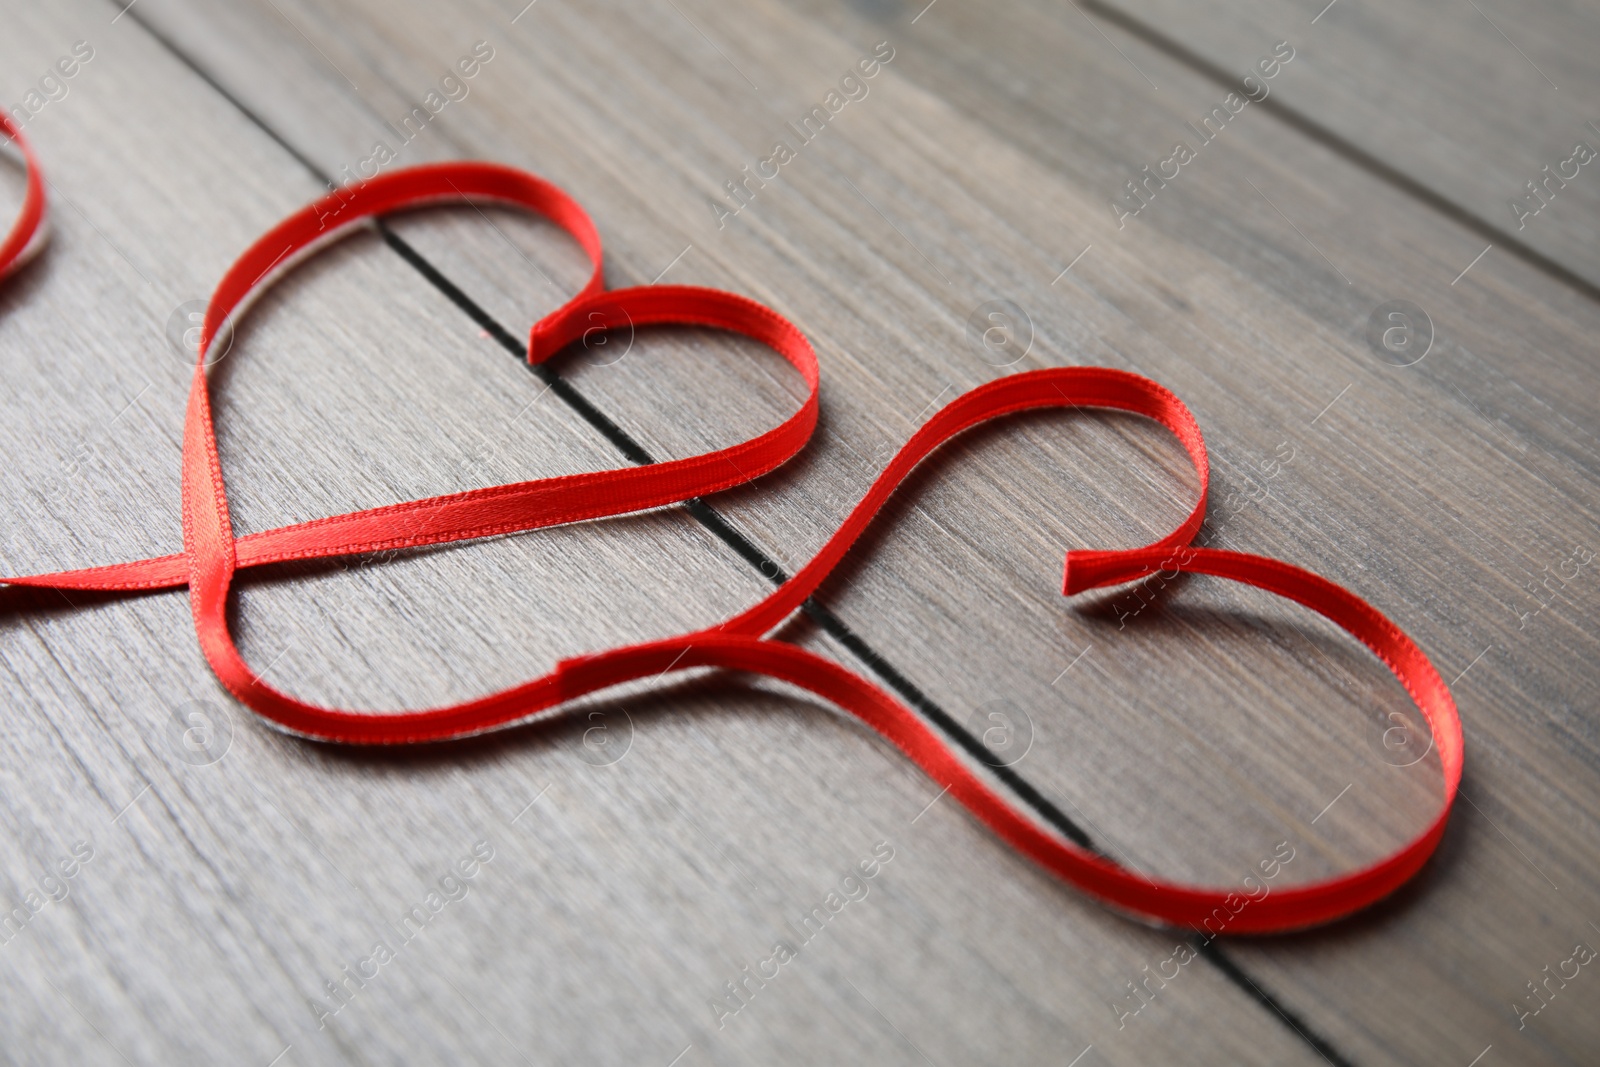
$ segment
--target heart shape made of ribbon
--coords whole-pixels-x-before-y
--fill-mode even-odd
[[[567,659],[536,679],[476,699],[421,711],[379,712],[320,707],[270,686],[243,660],[230,632],[226,607],[237,571],[287,560],[347,556],[525,531],[672,504],[752,482],[804,449],[818,418],[820,369],[802,331],[773,310],[736,294],[686,285],[605,290],[601,239],[587,213],[566,192],[528,172],[487,162],[457,162],[404,168],[333,192],[285,219],[250,246],[223,276],[205,312],[186,414],[182,456],[183,552],[132,562],[46,574],[0,578],[0,583],[58,589],[133,591],[188,587],[198,643],[217,678],[239,700],[273,724],[308,738],[354,744],[402,744],[455,738],[555,714],[562,703],[627,682],[708,667],[766,675],[797,686],[854,715],[885,737],[1006,842],[1051,872],[1114,908],[1148,921],[1195,928],[1222,909],[1230,933],[1278,932],[1328,922],[1366,907],[1403,885],[1432,854],[1443,834],[1461,777],[1464,739],[1450,691],[1421,649],[1381,612],[1341,586],[1282,560],[1192,545],[1206,516],[1209,464],[1200,428],[1183,401],[1154,381],[1109,367],[1050,368],[1012,374],[966,392],[928,419],[905,443],[813,559],[763,600],[730,619],[698,631]],[[769,636],[813,594],[911,471],[944,443],[981,423],[1028,409],[1113,408],[1153,419],[1175,435],[1195,466],[1200,495],[1189,515],[1168,535],[1141,549],[1067,552],[1062,593],[1067,596],[1171,570],[1212,575],[1263,589],[1320,613],[1368,647],[1404,685],[1431,727],[1443,771],[1443,805],[1429,827],[1384,858],[1354,871],[1276,890],[1235,915],[1235,891],[1148,878],[1058,835],[999,793],[922,718],[875,683],[824,657]],[[544,216],[575,238],[594,266],[584,289],[531,328],[528,362],[540,363],[597,329],[682,323],[743,334],[775,350],[802,376],[809,393],[799,409],[771,430],[726,448],[657,464],[518,482],[358,511],[235,538],[211,413],[205,356],[223,328],[265,285],[358,224],[406,209],[442,201],[494,201]],[[18,219],[0,247],[0,278],[37,249],[45,211],[37,160],[2,113],[0,127],[22,147],[29,169],[28,193]]]

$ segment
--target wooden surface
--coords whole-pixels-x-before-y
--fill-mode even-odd
[[[1585,969],[1520,1030],[1514,1005],[1580,941],[1600,947],[1594,573],[1585,571],[1536,614],[1524,589],[1597,540],[1596,182],[1589,167],[1519,233],[1502,200],[1596,109],[1592,10],[1386,10],[1346,0],[1322,14],[1278,4],[778,2],[609,5],[142,2],[8,7],[0,89],[13,101],[78,39],[96,56],[28,125],[55,188],[54,240],[44,258],[0,292],[6,573],[92,564],[175,549],[184,366],[165,336],[173,308],[202,295],[250,238],[364,156],[481,39],[495,56],[396,161],[482,156],[532,168],[576,193],[601,227],[612,285],[666,280],[724,286],[773,304],[807,331],[822,358],[824,423],[803,457],[695,516],[682,509],[374,561],[281,570],[243,588],[236,613],[245,656],[299,695],[378,709],[463,699],[535,674],[561,655],[714,622],[768,587],[752,555],[793,571],[822,542],[897,444],[954,392],[1026,367],[1101,363],[1155,376],[1194,407],[1214,455],[1213,543],[1280,556],[1344,582],[1408,628],[1453,683],[1469,741],[1464,797],[1439,855],[1413,887],[1365,916],[1307,935],[1221,942],[1118,1028],[1128,984],[1171,955],[1176,936],[1115,917],[1015,857],[883,743],[830,711],[773,688],[713,677],[581,708],[569,724],[399,755],[314,747],[266,730],[224,696],[194,646],[183,593],[98,604],[11,596],[0,624],[7,749],[0,903],[13,907],[82,840],[94,855],[0,950],[0,1056],[21,1063],[1080,1063],[1586,1064],[1600,1045],[1600,980]],[[1065,604],[1057,594],[1063,549],[1139,543],[1182,516],[1194,487],[1177,446],[1141,421],[1070,413],[1021,419],[965,439],[920,473],[788,637],[888,678],[938,721],[1004,711],[1031,727],[1032,747],[1013,767],[1040,810],[1138,869],[1225,884],[1289,841],[1291,882],[1378,857],[1425,824],[1436,803],[1438,760],[1388,738],[1416,728],[1399,687],[1352,641],[1285,603],[1199,578],[1140,609],[1131,591]],[[627,462],[595,411],[655,457],[684,455],[756,433],[793,408],[799,383],[760,348],[690,331],[640,332],[626,356],[569,354],[549,391],[391,245],[362,234],[297,270],[252,309],[214,378],[220,442],[239,531],[437,492]],[[512,336],[581,283],[582,259],[554,230],[501,210],[458,208],[396,218],[392,231]],[[1296,51],[1270,88],[1120,229],[1110,200],[1231,90],[1222,79],[1288,39]],[[724,228],[708,202],[882,40],[893,61]],[[709,1006],[881,841],[894,860],[736,1016]],[[480,841],[494,856],[323,1028],[311,1005]],[[997,368],[967,341],[967,316],[993,298],[1023,307],[1035,341],[1016,364]],[[1405,368],[1367,342],[1372,310],[1400,298],[1426,309],[1435,333],[1426,359]],[[226,755],[210,764],[179,743],[173,716],[198,701],[232,728]],[[605,765],[583,739],[598,720],[624,755]],[[0,166],[0,207],[18,203],[21,178]]]

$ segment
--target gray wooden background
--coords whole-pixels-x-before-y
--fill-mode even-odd
[[[397,556],[274,570],[238,591],[237,627],[248,660],[297,695],[371,708],[416,707],[502,688],[569,654],[708,624],[748,603],[818,548],[898,442],[959,390],[1029,367],[1100,363],[1155,376],[1194,407],[1216,464],[1208,543],[1281,556],[1349,585],[1409,630],[1451,681],[1468,739],[1463,796],[1439,854],[1411,887],[1359,918],[1298,936],[1224,940],[1136,996],[1186,937],[1116,917],[1012,854],[874,734],[778,687],[713,676],[589,703],[564,724],[416,751],[375,753],[303,743],[264,728],[215,684],[194,644],[184,592],[123,600],[3,593],[0,686],[0,1061],[20,1063],[1035,1064],[1591,1064],[1600,1062],[1600,975],[1578,947],[1600,947],[1600,675],[1595,646],[1600,298],[1600,161],[1532,190],[1600,134],[1600,11],[1574,0],[1206,0],[921,0],[260,2],[8,2],[0,39],[0,105],[20,108],[52,183],[53,244],[0,292],[0,572],[18,574],[176,551],[185,314],[254,235],[386,146],[400,164],[476,156],[529,167],[572,190],[597,220],[613,286],[665,280],[727,287],[772,304],[808,332],[824,364],[823,423],[807,453],[760,483],[687,508]],[[1285,846],[1288,883],[1370,862],[1425,825],[1437,803],[1439,766],[1397,683],[1353,641],[1294,606],[1210,579],[1062,601],[1061,552],[1147,541],[1185,513],[1195,486],[1166,433],[1136,419],[1059,412],[1015,420],[960,441],[920,474],[787,637],[879,675],[936,721],[1008,744],[1009,777],[1039,816],[1142,871],[1228,884]],[[800,384],[772,353],[721,336],[665,329],[560,360],[553,381],[529,375],[503,347],[582,282],[582,256],[557,231],[511,212],[465,207],[414,214],[347,241],[287,278],[252,309],[213,375],[221,448],[239,532],[433,493],[695,452],[750,436],[794,408]],[[1131,218],[1111,206],[1282,41],[1294,58]],[[808,145],[788,130],[881,43],[892,58]],[[1029,320],[1002,359],[970,342],[968,317],[989,300],[1011,300]],[[711,206],[781,138],[798,152],[734,217]],[[1425,312],[1399,353],[1370,340],[1369,319],[1394,300]],[[775,977],[726,999],[782,939],[797,950]],[[847,904],[808,942],[793,925],[837,891]],[[431,91],[448,102],[407,141],[396,130]],[[0,211],[21,202],[21,169],[0,162]],[[470,79],[443,80],[475,47],[491,56]],[[79,41],[93,54],[68,80],[55,69]],[[844,882],[877,849],[875,878]]]

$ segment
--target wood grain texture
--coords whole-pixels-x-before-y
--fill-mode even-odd
[[[1521,242],[1593,284],[1600,282],[1600,181],[1588,166],[1568,166],[1566,180],[1556,170],[1579,142],[1600,151],[1600,70],[1592,60],[1593,41],[1600,30],[1600,14],[1593,5],[1560,0],[1535,3],[1449,2],[1382,4],[1351,0],[1310,5],[1277,0],[1195,4],[1158,0],[1101,0],[1090,9],[1107,17],[1131,16],[1144,27],[1226,70],[1244,73],[1274,41],[1290,40],[1297,53],[1291,75],[1273,87],[1281,104],[1342,139],[1377,165],[1390,167],[1498,231],[1503,254],[1507,238]]]
[[[1455,287],[1451,265],[1472,234],[1261,114],[1118,231],[1105,201],[1222,89],[1106,26],[1139,73],[1074,12],[910,8],[530,8],[451,6],[396,16],[377,5],[207,7],[144,1],[136,14],[321,171],[358,159],[474,39],[494,39],[498,56],[401,158],[479,155],[530,165],[578,192],[606,235],[613,285],[667,276],[747,291],[797,318],[824,356],[826,431],[800,462],[715,504],[789,568],[804,560],[930,403],[1027,365],[1100,362],[1152,373],[1195,406],[1219,466],[1214,527],[1224,544],[1282,555],[1346,582],[1400,620],[1461,684],[1472,797],[1430,877],[1391,909],[1313,936],[1229,948],[1257,980],[1358,1063],[1408,1062],[1495,1045],[1531,1062],[1574,1062],[1593,1037],[1578,985],[1519,1036],[1506,1006],[1596,908],[1592,636],[1581,583],[1518,632],[1519,584],[1593,534],[1593,304],[1518,263],[1486,262]],[[1005,853],[906,766],[858,731],[794,701],[723,688],[634,701],[636,752],[602,773],[574,759],[579,730],[510,737],[405,761],[304,749],[236,719],[238,749],[216,769],[165,764],[163,819],[138,825],[147,862],[204,924],[155,938],[136,919],[174,914],[145,879],[124,901],[74,899],[85,912],[71,971],[18,966],[17,1024],[44,1050],[54,981],[91,1023],[74,1034],[84,1058],[107,1055],[94,1026],[135,1059],[208,1058],[281,1042],[306,1061],[653,1059],[776,1062],[873,1055],[900,1061],[1066,1062],[1087,1044],[1108,1061],[1323,1062],[1218,971],[1194,967],[1121,1031],[1110,1004],[1172,940],[1105,915]],[[1200,580],[1126,621],[1127,595],[1075,612],[1054,597],[1061,548],[1147,539],[1179,516],[1191,487],[1172,444],[1134,420],[1048,416],[977,436],[911,487],[824,600],[959,720],[1002,698],[1032,718],[1035,747],[1017,768],[1107,847],[1141,868],[1223,881],[1291,838],[1297,879],[1374,857],[1427,817],[1437,765],[1385,763],[1382,734],[1404,703],[1378,667],[1300,612]],[[478,693],[562,652],[712,619],[760,588],[726,548],[663,516],[446,551],[348,574],[299,574],[241,597],[247,655],[264,664],[281,649],[300,693],[378,703]],[[375,249],[352,245],[310,268],[253,314],[240,344],[298,361],[224,363],[230,478],[263,519],[427,492],[437,479],[511,476],[471,433],[527,390],[517,373],[428,355],[471,346],[477,330]],[[641,334],[625,360],[578,352],[562,369],[655,453],[683,455],[770,425],[794,395],[772,359],[723,339]],[[463,210],[401,220],[401,232],[514,332],[577,284],[572,251],[514,216]],[[321,1032],[298,1000],[364,950],[363,937],[490,826],[525,848],[443,915],[455,934],[428,942]],[[93,643],[101,612],[55,614],[15,679],[41,721],[57,724],[62,707],[117,707],[117,687],[182,648],[193,686],[209,684],[174,597],[116,663],[44,664]],[[777,982],[719,1032],[703,1002],[880,836],[901,850],[846,939],[806,947],[795,986]],[[898,49],[888,71],[723,231],[705,201],[881,38]],[[351,437],[320,447],[341,372],[324,357],[348,349],[388,410],[410,392],[448,404],[401,432],[348,412]],[[1438,348],[1412,369],[1382,365],[1363,336],[1371,306],[1398,294],[1435,315]],[[967,313],[996,296],[1030,310],[1036,345],[1014,368],[994,368],[965,342]],[[523,431],[550,471],[615,462],[553,441],[586,440],[582,423],[543,401]],[[215,98],[190,126],[239,143],[241,172],[293,165]],[[147,41],[133,67],[186,99],[208,91]],[[193,155],[132,152],[95,168],[147,167],[153,185]],[[307,193],[252,176],[268,218]],[[43,286],[10,291],[7,316],[50,299]],[[374,466],[371,483],[338,475],[351,454]],[[215,992],[207,1021],[184,998],[197,987]],[[514,826],[503,825],[550,781],[550,795]],[[1295,459],[1269,478],[1281,442]],[[131,234],[173,256],[170,238]],[[381,346],[405,336],[404,364]]]

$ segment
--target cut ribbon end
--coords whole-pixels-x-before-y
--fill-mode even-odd
[[[1071,596],[1093,589],[1138,579],[1152,572],[1162,561],[1160,557],[1171,555],[1171,551],[1143,549],[1130,551],[1070,550],[1065,557],[1062,592],[1064,596]]]
[[[527,364],[534,366],[547,362],[575,340],[582,331],[573,329],[574,319],[572,314],[573,304],[569,304],[554,311],[537,321],[530,330],[527,349]]]
[[[553,330],[550,320],[557,316],[551,315],[535,323],[529,334],[526,361],[531,367],[544,363],[560,349],[551,343],[550,336]]]
[[[612,290],[588,297],[581,295],[572,302],[539,320],[530,331],[526,361],[532,366],[545,362],[570,345],[580,342],[587,348],[610,343],[611,331],[632,330],[636,322],[626,303],[631,290]]]

